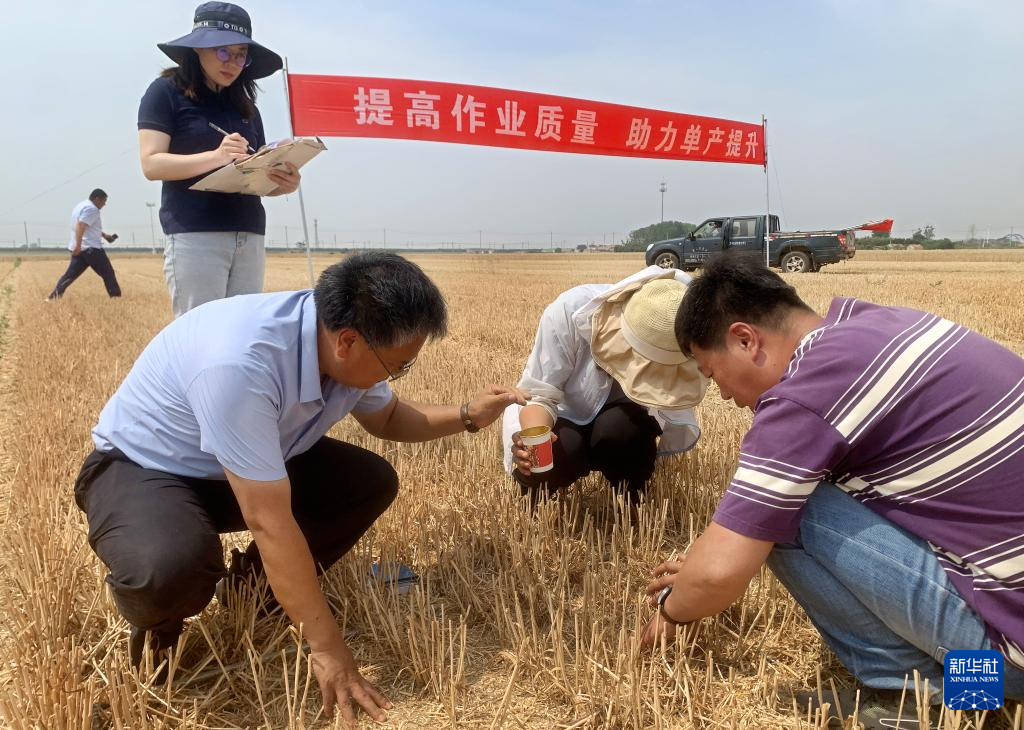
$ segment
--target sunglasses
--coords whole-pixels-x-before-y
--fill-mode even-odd
[[[251,55],[249,55],[248,50],[233,52],[228,47],[219,47],[214,49],[217,59],[223,63],[231,61],[237,66],[244,69],[250,66],[253,60]]]

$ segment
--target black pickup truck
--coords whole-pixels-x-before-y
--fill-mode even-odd
[[[748,252],[764,261],[764,214],[739,217],[723,217],[707,219],[686,237],[659,241],[649,245],[646,251],[646,264],[689,271],[697,270],[712,254],[728,250]],[[846,230],[781,232],[777,215],[771,215],[769,263],[787,273],[813,272],[825,265],[839,262],[854,257],[856,249],[854,230]]]

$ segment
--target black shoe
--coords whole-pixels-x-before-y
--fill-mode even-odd
[[[148,638],[148,648],[152,653],[152,661],[151,668],[160,667],[154,679],[155,684],[165,684],[168,676],[168,668],[169,652],[176,647],[183,625],[180,621],[176,629],[157,631],[149,631],[132,626],[129,639],[129,655],[131,666],[138,670],[143,670]]]
[[[233,549],[227,575],[217,583],[215,594],[217,601],[230,610],[241,610],[253,597],[257,607],[257,617],[263,618],[281,613],[282,609],[267,584],[262,566],[252,559],[248,553]]]

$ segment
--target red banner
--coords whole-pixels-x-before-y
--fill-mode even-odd
[[[764,127],[762,125],[543,94],[460,84],[398,79],[289,74],[288,78],[293,129],[298,136],[372,137],[483,145],[543,151],[764,165]]]
[[[868,222],[854,228],[855,230],[872,231],[876,231],[890,233],[894,223],[893,219],[889,218],[887,219],[877,220]]]

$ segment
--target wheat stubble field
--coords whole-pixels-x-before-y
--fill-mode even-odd
[[[325,577],[324,587],[365,673],[396,703],[386,726],[398,728],[811,728],[822,723],[783,698],[804,688],[851,682],[786,592],[765,572],[739,603],[652,656],[637,653],[637,633],[651,613],[640,597],[651,568],[702,530],[730,476],[749,415],[721,401],[713,387],[699,412],[703,435],[695,451],[661,462],[646,503],[637,512],[619,508],[601,479],[587,479],[531,517],[517,501],[510,481],[501,473],[499,429],[418,445],[381,443],[344,421],[331,434],[375,450],[393,461],[403,481],[398,501],[358,546]],[[126,663],[127,629],[105,592],[103,568],[86,544],[84,520],[70,494],[96,416],[144,346],[171,317],[159,257],[113,257],[125,298],[107,300],[98,277],[88,271],[58,304],[42,301],[67,262],[62,258],[0,258],[0,523],[0,724],[12,728],[333,728],[319,712],[319,693],[285,620],[225,611],[215,602],[188,624],[171,689],[134,676]],[[527,355],[540,311],[561,291],[580,282],[618,280],[643,265],[640,255],[451,255],[412,255],[435,279],[450,301],[451,336],[426,348],[412,374],[397,385],[398,395],[431,402],[459,403],[488,382],[515,383]],[[835,294],[933,310],[1024,354],[1024,252],[863,252],[851,263],[792,278],[804,298],[821,313]],[[1022,709],[1012,703],[998,715],[933,714],[916,728],[1023,728]],[[366,580],[373,559],[407,562],[424,578],[419,588],[404,596]],[[280,255],[268,259],[267,290],[302,288],[307,284],[303,258]],[[918,719],[913,694],[906,698],[906,717]],[[245,534],[226,538],[225,549],[246,542]],[[338,257],[320,256],[317,271]]]

